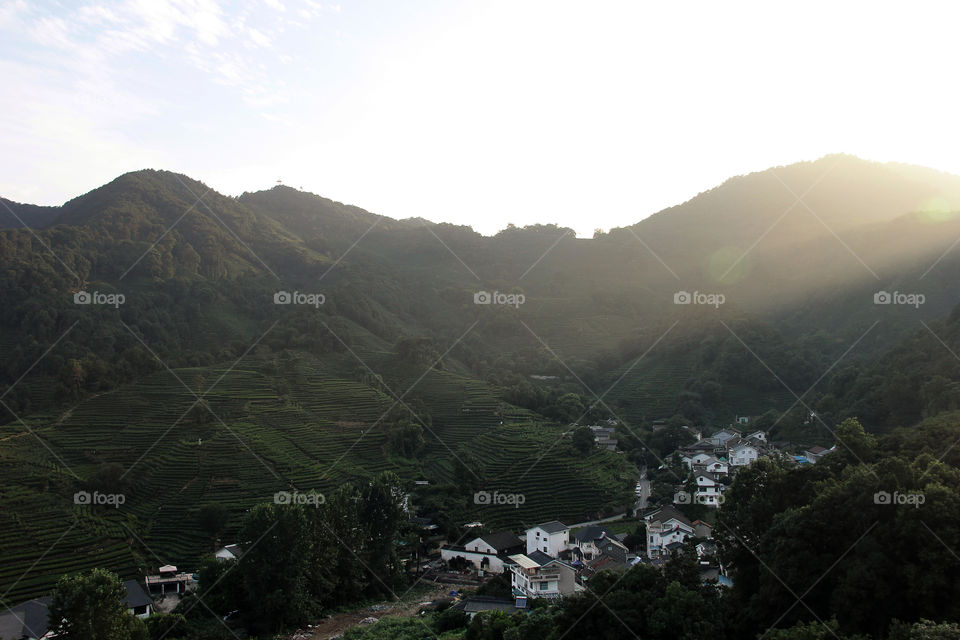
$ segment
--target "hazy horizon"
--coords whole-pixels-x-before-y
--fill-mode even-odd
[[[238,197],[246,193],[268,191],[277,186],[284,186],[306,194],[361,208],[371,213],[402,221],[414,219],[423,219],[433,223],[447,223],[469,227],[484,237],[492,237],[512,225],[517,227],[558,224],[553,220],[548,219],[527,221],[523,224],[515,224],[510,220],[502,226],[491,230],[488,225],[478,225],[473,221],[457,221],[445,219],[430,219],[420,215],[400,218],[381,211],[373,211],[358,202],[343,202],[326,194],[313,192],[302,186],[291,185],[277,180],[273,185],[266,186],[261,189],[244,189],[234,192],[228,192],[212,184],[206,184],[212,190],[230,197]],[[872,160],[837,151],[818,158],[801,160],[777,167],[768,167],[743,174],[731,175],[719,183],[704,187],[687,198],[667,205],[660,209],[641,214],[635,219],[617,227],[604,227],[599,229],[605,232],[634,225],[654,215],[685,204],[705,193],[721,187],[733,179],[745,177],[770,170],[808,163],[816,163],[832,157],[847,157],[882,166],[897,166],[939,171],[946,175],[960,176],[931,167],[927,167],[893,161],[883,162]],[[23,204],[49,206],[61,206],[80,196],[107,184],[119,176],[115,177],[101,185],[97,185],[86,191],[72,195],[61,202],[49,204],[37,202],[20,202]],[[183,172],[161,167],[143,167],[123,174],[141,171],[166,171],[198,179]],[[577,238],[588,239],[593,236],[595,230],[575,229]],[[0,198],[12,199],[0,193]]]

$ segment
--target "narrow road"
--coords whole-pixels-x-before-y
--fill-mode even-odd
[[[644,466],[637,481],[640,488],[640,492],[637,496],[637,501],[634,506],[634,513],[636,514],[647,508],[648,501],[650,496],[650,483],[647,474],[646,468]],[[569,525],[570,529],[575,529],[600,524],[617,521],[624,518],[624,514],[622,513],[605,518],[589,521]]]

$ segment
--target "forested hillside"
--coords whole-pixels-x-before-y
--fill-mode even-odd
[[[925,170],[834,156],[740,177],[631,226],[583,239],[558,226],[510,227],[489,238],[463,227],[417,219],[397,220],[286,187],[229,197],[185,176],[153,169],[128,174],[56,208],[4,203],[0,235],[0,334],[2,393],[0,438],[3,565],[0,586],[19,598],[42,593],[55,573],[99,564],[130,573],[152,563],[147,546],[171,562],[190,564],[207,552],[213,537],[198,524],[200,508],[211,501],[226,505],[230,515],[221,536],[236,535],[243,512],[282,488],[324,491],[389,470],[408,483],[421,510],[452,532],[472,519],[492,529],[542,519],[584,520],[630,508],[637,465],[657,463],[644,444],[656,418],[705,427],[725,424],[738,415],[755,416],[779,438],[801,443],[833,444],[828,426],[858,416],[869,432],[905,427],[960,407],[960,340],[951,311],[958,301],[959,178]],[[622,451],[580,452],[563,436],[571,423],[617,419]],[[124,488],[131,500],[122,511],[75,505],[73,493],[102,486]],[[521,512],[473,504],[474,490],[522,492],[530,498]],[[42,557],[42,570],[16,581],[63,530],[70,545]],[[922,304],[874,304],[880,290],[923,296]],[[717,304],[674,304],[679,293],[723,296]],[[283,292],[313,297],[310,304],[277,304]]]

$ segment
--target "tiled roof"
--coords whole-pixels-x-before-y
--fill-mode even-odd
[[[537,526],[549,534],[557,533],[560,532],[569,528],[569,527],[561,522],[557,521],[552,521],[545,523],[537,525]]]

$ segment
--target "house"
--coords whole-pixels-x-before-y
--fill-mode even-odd
[[[147,593],[137,580],[130,579],[123,582],[126,593],[124,600],[129,612],[139,618],[148,618],[153,612],[153,600]]]
[[[544,598],[553,599],[572,594],[579,590],[574,569],[570,564],[552,557],[541,551],[534,551],[527,554],[516,554],[509,557],[510,562],[508,566],[511,573],[511,583],[513,595],[518,598]]]
[[[616,451],[618,441],[615,437],[615,429],[611,426],[601,426],[596,425],[587,427],[593,431],[596,446],[611,451]]]
[[[699,454],[691,460],[691,465],[688,465],[693,472],[706,471],[718,474],[727,474],[729,471],[729,464],[725,461],[720,460],[712,456]]]
[[[803,452],[805,458],[811,463],[816,463],[825,454],[833,450],[834,449],[829,449],[819,446],[813,446]]]
[[[148,591],[152,594],[161,594],[174,593],[178,594],[185,593],[193,581],[191,574],[183,572],[178,572],[177,566],[169,565],[159,567],[158,575],[146,576],[145,580]]]
[[[715,542],[711,540],[706,540],[696,545],[696,551],[699,559],[705,556],[716,556],[717,552],[717,546]]]
[[[681,461],[689,468],[696,466],[703,466],[712,460],[716,460],[712,454],[712,448],[710,452],[698,452],[691,456],[686,456],[681,454]]]
[[[592,525],[579,530],[570,537],[570,545],[572,549],[576,549],[581,560],[591,560],[600,555],[600,547],[605,539],[609,538],[616,540],[614,535],[599,525]]]
[[[691,523],[694,529],[694,536],[698,538],[708,539],[712,539],[712,526],[709,524],[700,520],[696,520]]]
[[[625,571],[631,567],[636,558],[621,541],[612,536],[607,536],[596,541],[597,553],[592,559],[587,560],[581,573],[581,579],[586,580],[600,570],[619,571]]]
[[[748,425],[752,419],[748,416],[737,416],[736,419],[736,423],[739,425]]]
[[[715,433],[707,440],[717,445],[725,445],[730,439],[742,437],[742,432],[732,428],[726,428]]]
[[[49,629],[49,608],[53,597],[45,596],[16,605],[0,613],[0,638],[7,640],[44,640],[55,637]],[[125,593],[124,601],[130,614],[142,618],[148,617],[153,611],[153,602],[138,581],[131,579],[123,582]]]
[[[676,543],[681,543],[689,537],[694,536],[694,528],[692,524],[681,512],[671,505],[666,505],[655,510],[644,516],[647,530],[647,556],[652,559],[665,556],[669,545]]]
[[[526,551],[528,555],[533,552],[538,551],[545,553],[549,556],[555,558],[569,546],[569,527],[558,521],[552,521],[526,529]]]
[[[9,608],[0,615],[0,638],[38,640],[52,637],[48,629],[48,609],[52,599],[49,595],[22,603]]]
[[[524,541],[508,530],[495,533],[487,534],[474,539],[462,546],[446,545],[441,548],[441,559],[447,563],[457,558],[462,558],[472,563],[478,571],[487,571],[495,573],[502,573],[504,569],[504,562],[509,555],[522,552],[524,548]]]
[[[759,430],[754,432],[747,435],[744,439],[753,439],[765,444],[767,441],[767,433],[761,430]]]
[[[729,465],[727,462],[715,459],[713,459],[704,464],[704,470],[716,474],[724,475],[729,473]]]
[[[695,479],[697,487],[695,494],[695,502],[699,504],[703,504],[716,507],[722,503],[723,499],[722,494],[725,489],[724,485],[720,483],[718,475],[710,472],[705,471],[696,474]]]
[[[237,560],[241,557],[243,551],[240,545],[236,544],[231,544],[220,548],[215,553],[215,558],[222,561]]]
[[[759,458],[760,454],[760,449],[756,446],[745,441],[741,441],[734,445],[729,450],[729,466],[734,467],[749,466]]]
[[[478,613],[484,611],[500,611],[507,615],[520,611],[526,611],[526,598],[509,599],[492,596],[480,596],[474,595],[469,596],[453,605],[451,609],[462,611],[471,619]]]

